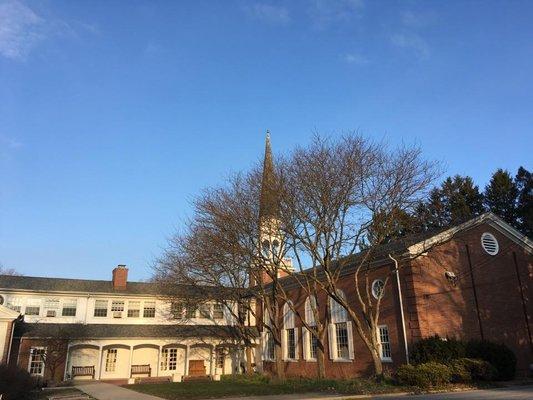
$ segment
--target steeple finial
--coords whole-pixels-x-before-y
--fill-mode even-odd
[[[270,133],[268,129],[266,132],[265,151],[263,164],[262,179],[260,206],[260,213],[261,217],[272,217],[277,215],[277,195],[275,187],[275,173],[272,153]]]

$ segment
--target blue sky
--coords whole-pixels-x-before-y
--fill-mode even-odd
[[[332,135],[356,129],[376,139],[421,144],[427,158],[444,161],[447,174],[469,174],[483,187],[498,166],[515,172],[521,164],[531,169],[533,138],[533,1],[400,1],[338,0],[281,2],[277,1],[0,1],[0,263],[27,275],[109,279],[116,263],[128,264],[132,280],[150,277],[150,265],[172,233],[190,213],[190,201],[204,187],[217,184],[230,173],[248,168],[262,156],[266,128],[271,130],[274,151],[283,152],[308,141],[314,131]]]

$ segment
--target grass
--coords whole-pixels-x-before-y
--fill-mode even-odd
[[[161,397],[169,400],[188,399],[201,399],[225,397],[252,396],[309,393],[315,392],[342,394],[370,394],[387,393],[404,390],[405,388],[393,385],[389,382],[378,383],[374,381],[361,379],[343,380],[289,379],[283,382],[277,382],[260,375],[252,377],[241,376],[233,377],[225,377],[220,381],[199,382],[165,383],[127,385],[127,388],[144,393]]]

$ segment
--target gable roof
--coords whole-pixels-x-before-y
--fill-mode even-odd
[[[12,321],[17,319],[20,317],[20,313],[9,308],[3,305],[0,305],[0,320],[6,321]]]
[[[135,295],[158,296],[171,295],[171,294],[195,297],[205,295],[209,290],[209,286],[201,289],[193,286],[185,285],[164,286],[158,283],[148,282],[127,282],[126,288],[122,289],[115,289],[111,281],[58,278],[4,275],[0,275],[0,290],[4,289],[37,292],[50,292],[91,294],[95,293],[121,295]]]
[[[482,224],[486,223],[517,244],[523,247],[528,254],[533,254],[533,241],[519,232],[500,218],[491,212],[488,212],[455,226],[442,228],[410,235],[391,242],[380,245],[372,248],[373,254],[369,259],[367,263],[368,267],[383,265],[391,262],[388,256],[391,255],[398,259],[407,259],[416,257],[428,251],[434,247],[443,244],[452,239],[456,234],[466,231]],[[335,261],[331,269],[344,268],[340,275],[341,276],[351,273],[358,267],[358,262],[362,260],[366,253],[366,249],[360,252],[340,259]],[[289,288],[297,283],[296,280],[305,274],[312,273],[314,269],[310,268],[284,277],[278,280],[285,288]],[[323,267],[318,267],[316,271],[320,280],[324,273]],[[265,287],[271,287],[274,283],[268,283]]]

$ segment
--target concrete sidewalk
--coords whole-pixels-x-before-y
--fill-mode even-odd
[[[100,400],[161,400],[161,398],[127,389],[117,385],[101,382],[88,382],[84,383],[78,383],[75,387],[94,398]]]

